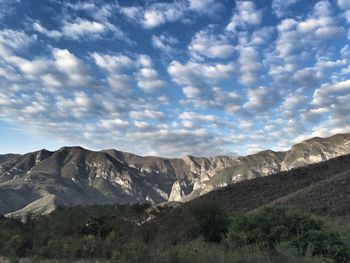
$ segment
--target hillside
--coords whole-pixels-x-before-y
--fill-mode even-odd
[[[164,233],[170,233],[172,240],[182,240],[188,230],[186,226],[191,225],[193,220],[191,216],[192,211],[202,207],[213,206],[218,207],[230,214],[234,214],[251,213],[267,207],[273,207],[280,206],[299,209],[322,216],[337,218],[350,218],[350,155],[342,156],[323,162],[293,169],[289,171],[283,172],[273,175],[247,180],[219,189],[213,191],[186,203],[175,205],[167,205],[151,208],[151,214],[156,215],[148,224],[158,225],[159,230],[156,238],[162,240]]]

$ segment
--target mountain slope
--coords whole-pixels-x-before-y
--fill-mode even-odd
[[[350,206],[348,205],[350,201],[350,155],[344,155],[325,161],[306,166],[295,168],[291,170],[268,176],[242,181],[232,185],[219,189],[215,190],[189,202],[185,205],[194,206],[207,203],[214,202],[221,205],[231,212],[248,212],[262,207],[282,204],[302,208],[320,214],[329,214],[328,212],[332,210],[336,210],[333,214],[341,215],[346,214],[350,215]],[[334,203],[337,199],[339,203],[339,207]]]
[[[156,237],[162,240],[163,233],[171,233],[173,239],[179,241],[185,236],[188,230],[187,226],[193,224],[191,216],[196,209],[213,205],[218,206],[231,214],[249,213],[266,207],[279,206],[290,207],[324,216],[348,218],[350,215],[350,155],[345,155],[328,160],[268,176],[255,178],[251,180],[245,180],[229,186],[219,189],[213,191],[183,204],[153,207],[149,224],[153,224],[158,227],[160,235]]]
[[[0,155],[0,214],[6,214],[21,210],[27,211],[31,209],[38,213],[46,213],[47,209],[40,209],[40,204],[51,209],[56,204],[73,206],[89,204],[151,202],[155,204],[167,201],[188,201],[211,191],[240,181],[277,173],[283,171],[350,153],[350,134],[340,134],[327,138],[314,138],[295,145],[287,152],[264,151],[256,154],[243,157],[235,157],[221,156],[208,158],[188,156],[181,159],[154,157],[144,157],[113,150],[108,150],[97,152],[84,149],[80,147],[64,147],[54,152],[43,150],[23,155]],[[53,205],[47,205],[47,200],[54,200]]]

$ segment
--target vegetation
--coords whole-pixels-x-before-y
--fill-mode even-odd
[[[12,219],[0,218],[0,254],[9,258],[25,258],[30,259],[34,262],[53,259],[66,261],[79,259],[90,260],[97,259],[102,262],[224,262],[349,262],[349,236],[348,229],[341,232],[333,227],[329,220],[321,218],[296,210],[284,208],[270,208],[257,211],[253,213],[237,215],[228,214],[218,206],[213,205],[191,208],[186,213],[179,210],[173,218],[170,231],[163,220],[161,215],[157,219],[146,221],[148,205],[116,206],[109,205],[67,208],[60,208],[50,215],[36,218],[27,217],[25,223]],[[164,210],[159,214],[166,214]]]

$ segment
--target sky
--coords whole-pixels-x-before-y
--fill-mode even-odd
[[[158,155],[170,157],[180,157],[188,154],[200,156],[250,154],[264,149],[285,150],[295,143],[311,137],[350,132],[350,0],[251,0],[183,0],[165,1],[87,0],[83,1],[35,0],[0,0],[0,153],[23,153],[43,148],[54,150],[67,145],[78,145],[94,150],[113,148],[142,155]]]

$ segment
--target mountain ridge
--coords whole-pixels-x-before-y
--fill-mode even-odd
[[[197,157],[189,155],[182,158],[170,158],[151,156],[142,156],[110,149],[99,151],[90,151],[79,146],[63,147],[56,151],[49,151],[44,149],[22,155],[10,154],[0,156],[0,214],[10,214],[32,205],[39,212],[40,199],[44,198],[47,206],[47,196],[53,196],[56,203],[66,205],[76,205],[110,203],[127,203],[148,202],[156,204],[168,201],[176,201],[185,202],[219,188],[244,180],[277,173],[350,153],[350,134],[339,134],[326,138],[315,137],[293,145],[289,151],[281,152],[266,150],[252,155],[235,157],[231,156]]]

